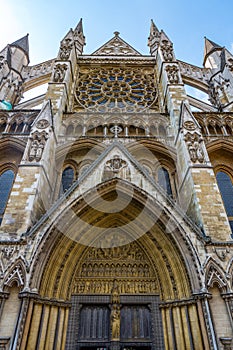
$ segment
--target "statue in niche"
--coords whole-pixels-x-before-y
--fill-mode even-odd
[[[36,132],[32,135],[32,139],[31,144],[29,149],[29,153],[28,157],[29,161],[35,161],[37,162],[41,160],[43,152],[45,146],[46,140],[48,137],[47,133],[43,132],[42,133]]]
[[[204,161],[204,154],[203,149],[200,143],[198,142],[196,142],[197,146],[196,144],[197,154],[197,158],[200,163],[203,163]]]
[[[38,146],[39,145],[38,140],[34,140],[31,145],[29,153],[29,161],[33,161],[35,159]]]
[[[41,160],[42,155],[44,148],[44,143],[42,142],[40,143],[39,144],[36,151],[35,159],[37,162]]]

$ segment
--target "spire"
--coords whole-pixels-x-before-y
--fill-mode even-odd
[[[158,44],[160,40],[160,35],[161,35],[153,20],[151,18],[150,34],[148,40],[148,45],[150,48],[151,55],[153,55],[155,52],[158,46]]]
[[[28,57],[29,55],[29,43],[28,38],[29,34],[27,34],[27,35],[19,39],[11,44],[9,45],[12,46],[19,47],[21,49],[25,52]]]
[[[205,37],[204,52],[204,64],[206,60],[209,55],[215,51],[220,51],[224,48],[220,46],[214,42],[209,39]]]

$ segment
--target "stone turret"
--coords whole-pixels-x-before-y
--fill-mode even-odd
[[[74,30],[70,29],[60,44],[60,47],[58,55],[55,61],[51,78],[46,96],[46,98],[51,100],[54,116],[54,121],[55,131],[58,132],[60,125],[61,118],[64,111],[68,111],[71,103],[70,99],[72,95],[71,92],[74,83],[75,69],[77,69],[77,58],[82,54],[83,48],[85,44],[85,37],[83,31],[82,20],[80,20],[78,24]]]
[[[29,63],[29,53],[28,34],[13,43],[6,46],[0,53],[0,99],[6,100],[12,104],[18,103],[23,93],[22,84],[23,82],[21,73],[24,67],[26,67]]]
[[[209,95],[211,103],[217,107],[221,111],[231,112],[233,109],[233,95],[232,91],[233,85],[233,56],[226,48],[219,45],[215,43],[209,39],[205,38],[204,59],[204,67],[210,69],[212,76],[209,81]]]
[[[32,126],[29,138],[18,171],[8,203],[4,215],[1,229],[5,231],[5,235],[16,236],[26,231],[50,206],[52,197],[52,182],[55,176],[54,156],[55,148],[55,138],[53,130],[53,120],[50,101],[46,101]]]
[[[224,212],[224,209],[220,194],[215,184],[214,175],[204,143],[202,139],[199,125],[195,122],[182,79],[179,63],[176,59],[172,42],[163,30],[159,31],[152,21],[150,32],[149,45],[151,49],[151,53],[155,56],[157,68],[156,72],[160,90],[161,106],[163,106],[164,111],[168,111],[172,128],[176,142],[175,145],[177,152],[177,175],[180,180],[178,190],[179,202],[183,209],[203,231],[214,239],[223,240],[228,240],[230,237],[230,229],[225,215],[216,234],[215,225],[208,225],[209,217],[215,217],[218,212]],[[212,53],[216,59],[222,49],[209,42],[206,48],[206,60]],[[219,203],[218,208],[211,207],[211,203],[214,202],[217,196]]]
[[[38,116],[32,125],[29,138],[24,153],[10,197],[9,202],[4,214],[2,226],[6,236],[17,236],[23,233],[40,218],[50,206],[53,196],[53,182],[56,175],[55,153],[57,138],[61,124],[62,117],[63,113],[69,109],[71,94],[74,83],[75,70],[77,69],[77,58],[82,52],[83,46],[85,42],[82,27],[82,21],[80,21],[74,31],[70,29],[60,44],[59,52],[55,61],[48,89],[43,106]],[[18,60],[14,60],[14,69],[22,69],[28,62],[28,47],[27,36],[9,46],[4,52],[4,64],[6,64],[5,72],[12,66],[7,64],[13,54],[17,53]],[[21,201],[15,201],[16,196],[21,197]]]

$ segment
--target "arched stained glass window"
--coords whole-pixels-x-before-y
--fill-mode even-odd
[[[160,167],[158,170],[158,183],[164,190],[167,194],[168,195],[172,197],[172,192],[170,180],[169,173],[164,167]]]
[[[69,167],[65,168],[62,174],[61,189],[61,193],[66,191],[72,184],[74,180],[74,170],[71,166],[67,166]]]
[[[222,171],[219,171],[216,176],[218,185],[223,201],[225,208],[229,221],[230,226],[233,234],[233,185],[230,176],[226,173]]]
[[[14,176],[14,172],[11,170],[7,170],[1,174],[0,179],[0,223],[1,225],[3,215],[5,210],[10,192],[13,184]]]

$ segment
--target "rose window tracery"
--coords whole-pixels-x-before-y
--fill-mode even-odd
[[[75,93],[75,107],[81,107],[96,110],[100,112],[108,111],[117,112],[130,112],[141,111],[142,109],[155,106],[157,101],[157,91],[155,85],[153,71],[138,69],[104,68],[102,69],[96,69],[81,71]]]

